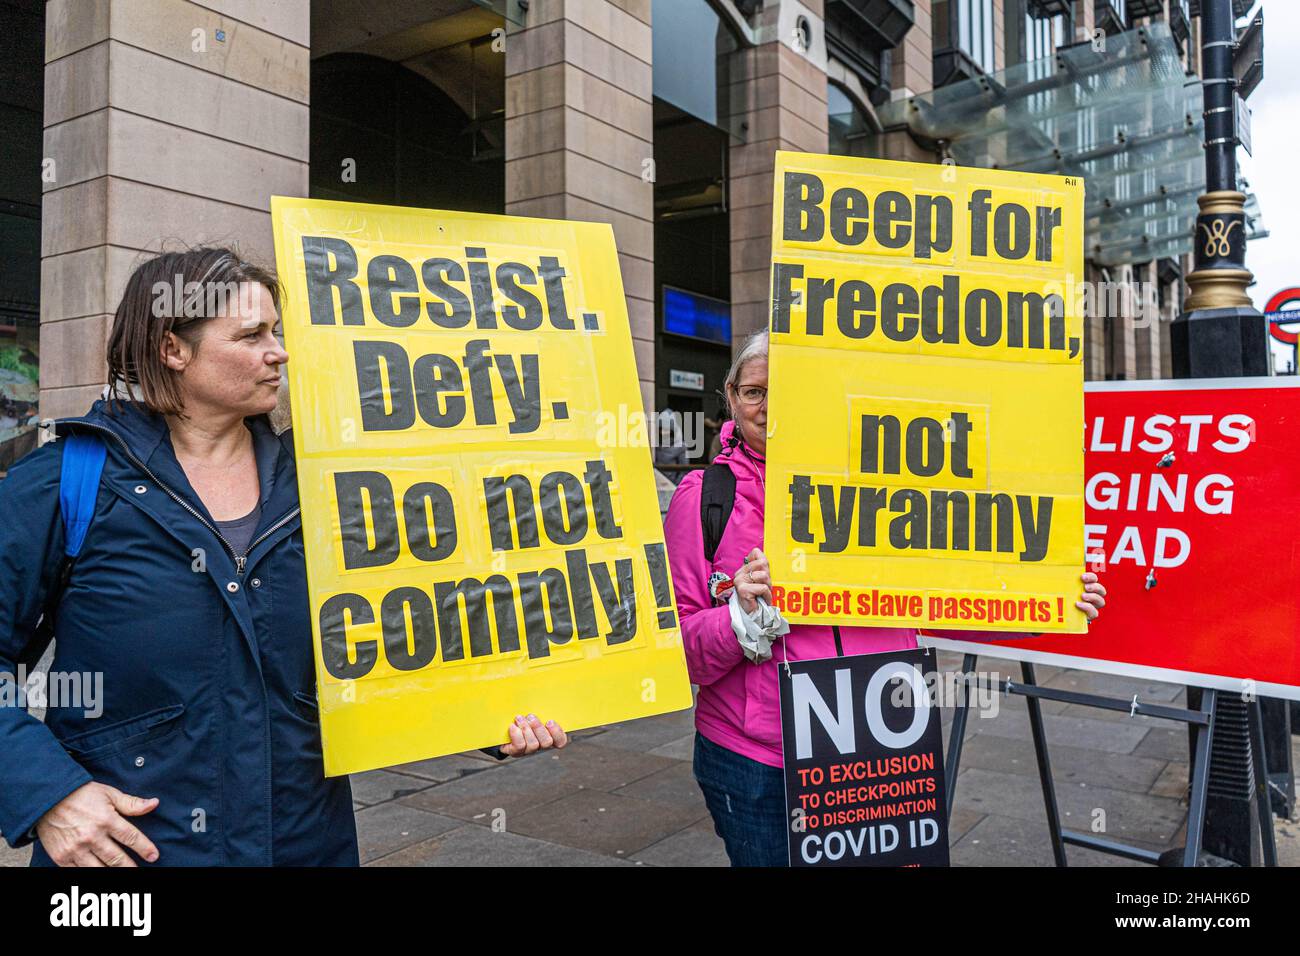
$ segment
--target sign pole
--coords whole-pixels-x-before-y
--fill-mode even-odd
[[[1066,857],[1058,805],[1051,770],[1039,699],[1032,695],[1027,697],[1027,706],[1040,779],[1052,842],[1053,854],[1057,867],[1065,867],[1069,864]],[[1021,664],[1023,684],[1030,687],[1036,686],[1033,665],[1026,661]]]
[[[1198,709],[1189,709],[1122,699],[1037,686],[1032,663],[1022,661],[1022,683],[1004,680],[996,687],[999,693],[1025,695],[1056,866],[1068,866],[1064,846],[1073,845],[1150,864],[1193,866],[1200,857],[1208,803],[1210,750],[1218,693],[1215,689],[1204,689]],[[1040,698],[1188,723],[1192,732],[1195,757],[1191,773],[1186,846],[1161,854],[1087,833],[1066,830],[1061,826],[1041,712]],[[967,653],[962,661],[965,693],[957,706],[952,725],[945,769],[947,780],[947,813],[950,819],[955,803],[957,775],[967,720],[971,686],[986,686],[973,674],[978,655]],[[1271,818],[1267,811],[1258,814],[1265,866],[1277,865]],[[1250,733],[1262,741],[1262,725],[1257,700],[1249,710]],[[1262,744],[1258,744],[1253,755],[1256,781],[1263,780]]]
[[[948,815],[950,821],[955,797],[957,777],[959,773],[961,752],[969,713],[969,702],[971,689],[975,676],[974,671],[977,660],[976,654],[967,653],[963,658],[962,669],[963,691],[960,702],[956,707],[950,733],[945,769],[947,780],[946,802]]]
[[[1183,867],[1195,867],[1199,859],[1203,837],[1209,776],[1208,769],[1210,748],[1213,729],[1217,691],[1210,689],[1203,693],[1200,712],[1206,719],[1205,724],[1192,724],[1195,758],[1190,771],[1189,816],[1187,827],[1187,839],[1182,862]],[[1197,824],[1193,828],[1193,819]]]
[[[1277,866],[1277,854],[1272,822],[1272,811],[1268,790],[1270,783],[1266,767],[1263,711],[1261,699],[1257,698],[1248,705],[1248,717],[1256,792],[1255,799],[1262,841],[1262,850],[1265,866]],[[1285,702],[1275,702],[1281,704],[1285,707]]]

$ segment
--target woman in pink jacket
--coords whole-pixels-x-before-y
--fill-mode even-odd
[[[781,661],[834,657],[839,652],[832,626],[793,624],[769,659],[757,664],[748,659],[733,627],[729,607],[710,596],[709,580],[717,572],[733,576],[741,607],[752,614],[760,598],[771,603],[769,567],[762,552],[767,398],[768,333],[762,331],[749,339],[726,376],[725,393],[732,419],[721,428],[722,451],[714,460],[727,466],[735,477],[735,502],[712,561],[706,560],[700,512],[703,471],[690,472],[677,487],[666,516],[666,539],[691,680],[698,685],[694,772],[733,866],[785,866],[788,858],[777,670]],[[913,628],[838,627],[843,654],[854,655],[915,647],[917,632]],[[1083,598],[1076,604],[1092,620],[1104,604],[1105,589],[1092,573],[1085,573]]]

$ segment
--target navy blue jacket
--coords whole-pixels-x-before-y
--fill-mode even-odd
[[[160,849],[159,865],[357,865],[358,851],[348,778],[325,779],[316,706],[312,634],[293,451],[290,434],[277,437],[264,417],[250,419],[261,487],[261,523],[245,555],[233,555],[176,460],[165,421],[136,404],[112,414],[101,401],[83,418],[59,421],[57,433],[90,432],[102,437],[108,449],[92,522],[57,609],[53,673],[102,673],[102,716],[87,718],[84,706],[51,706],[43,725],[20,707],[0,706],[0,833],[15,847],[31,840],[37,819],[65,796],[91,779],[160,803],[151,813],[131,819]],[[65,543],[59,496],[62,442],[47,443],[15,465],[0,485],[0,672],[14,672],[50,594],[58,591]],[[32,864],[51,863],[37,840]]]

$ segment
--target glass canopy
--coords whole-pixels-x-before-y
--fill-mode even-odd
[[[1198,198],[1205,186],[1201,84],[1198,78],[1185,75],[1169,26],[1159,21],[1130,31],[1057,49],[1054,55],[883,105],[877,112],[885,129],[906,127],[917,140],[963,165],[1079,176],[1086,184],[1086,254],[1096,265],[1113,266],[1190,253]],[[1248,237],[1262,233],[1257,202],[1254,215]]]
[[[518,0],[471,0],[477,5],[486,9],[519,26],[524,26],[527,8],[527,2],[522,3]]]

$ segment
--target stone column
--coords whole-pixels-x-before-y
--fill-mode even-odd
[[[904,37],[900,45],[891,51],[891,96],[896,99],[916,95],[930,91],[933,87],[932,0],[914,0],[914,24]]]
[[[1159,378],[1173,378],[1171,331],[1171,323],[1178,313],[1178,306],[1181,301],[1181,279],[1168,285],[1165,296],[1165,303],[1161,313],[1158,333],[1159,341]]]
[[[749,334],[766,326],[770,292],[771,232],[775,151],[786,150],[826,153],[828,145],[826,56],[821,0],[808,0],[807,4],[786,3],[764,7],[760,34],[767,42],[737,51],[733,58],[729,101],[746,141],[732,144],[729,154],[729,206],[733,351]],[[796,51],[784,24],[796,11],[809,19],[813,41],[807,51]]]
[[[210,242],[236,242],[247,257],[274,265],[269,203],[271,194],[306,196],[308,182],[309,0],[206,0],[202,6],[182,0],[49,0],[46,16],[44,158],[47,172],[42,207],[41,414],[44,418],[83,414],[100,392],[106,378],[104,348],[113,313],[133,267],[157,251]]]
[[[1095,13],[1095,0],[1075,0],[1074,11],[1075,41],[1090,39],[1096,26]]]
[[[890,51],[890,93],[893,100],[903,99],[928,92],[933,88],[933,60],[931,0],[914,0],[915,22],[898,47]],[[894,160],[916,162],[936,162],[936,155],[917,144],[904,128],[885,133],[880,142],[881,158]]]
[[[993,0],[993,17],[992,28],[994,32],[994,72],[999,72],[1005,69],[1007,65],[1006,38],[1006,10],[1007,0]],[[1012,0],[1013,9],[1010,15],[1014,16],[1019,15],[1017,0]]]
[[[1161,377],[1160,367],[1161,355],[1160,330],[1161,324],[1155,285],[1157,268],[1155,262],[1149,262],[1133,267],[1136,290],[1133,300],[1135,307],[1133,323],[1135,348],[1136,379],[1151,379]]]
[[[1085,308],[1084,321],[1084,371],[1086,381],[1105,380],[1107,371],[1106,338],[1106,319],[1108,307],[1106,297],[1096,291],[1104,288],[1101,284],[1102,278],[1100,270],[1089,263],[1085,263],[1085,272],[1088,288],[1094,293],[1082,298],[1081,308]]]
[[[1126,265],[1110,268],[1111,281],[1120,285],[1119,308],[1111,323],[1111,333],[1114,339],[1110,344],[1111,365],[1109,374],[1112,379],[1133,380],[1137,378],[1136,339],[1133,318],[1134,310],[1129,288],[1133,278],[1133,267]]]
[[[621,267],[641,388],[646,408],[652,407],[655,372],[653,146],[651,0],[533,0],[522,28],[510,24],[506,39],[506,210],[507,214],[607,222],[613,226]]]

